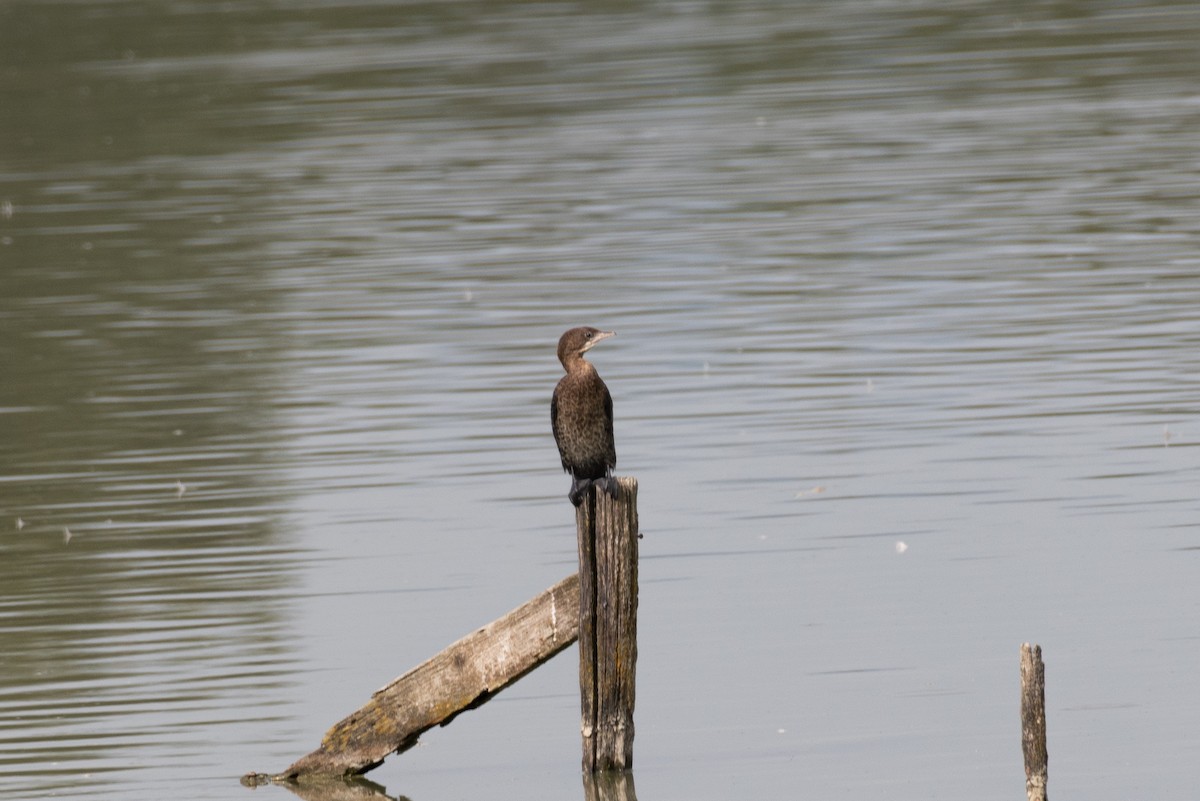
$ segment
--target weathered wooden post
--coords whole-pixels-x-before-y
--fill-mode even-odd
[[[637,654],[638,550],[637,480],[627,477],[615,479],[619,488],[617,498],[592,487],[576,512],[580,573],[580,598],[579,641],[583,764],[584,773],[631,769],[634,732],[635,671]]]
[[[1022,690],[1021,701],[1022,739],[1028,801],[1046,801],[1047,770],[1048,766],[1044,688],[1045,678],[1040,646],[1024,643],[1021,647],[1020,673]]]

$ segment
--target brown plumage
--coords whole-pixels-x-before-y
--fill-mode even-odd
[[[564,470],[572,474],[573,482],[569,497],[574,505],[579,506],[593,482],[610,493],[615,491],[616,483],[609,480],[616,463],[612,402],[609,391],[592,364],[582,356],[600,341],[615,334],[589,327],[579,327],[566,331],[558,342],[558,357],[566,372],[554,390],[551,406],[552,427]]]

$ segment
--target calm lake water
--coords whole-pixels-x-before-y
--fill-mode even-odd
[[[734,798],[1012,799],[1022,795],[1017,651],[1028,640],[1046,649],[1051,795],[1093,799],[1195,799],[1200,791],[1200,493],[1200,5],[1180,2],[370,2],[366,0],[6,0],[0,17],[0,797],[246,799],[239,774],[282,770],[385,682],[574,570],[574,521],[547,420],[558,334],[582,322],[617,330],[592,356],[615,396],[619,473],[638,478],[643,539],[635,774],[640,801]],[[577,663],[574,648],[370,775],[390,794],[415,800],[580,798]]]

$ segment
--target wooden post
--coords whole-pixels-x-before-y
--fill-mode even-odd
[[[361,774],[381,764],[386,755],[402,752],[415,745],[420,734],[436,725],[446,726],[459,713],[482,705],[500,691],[571,644],[577,636],[576,622],[579,605],[579,577],[573,574],[511,612],[454,643],[439,654],[376,691],[370,701],[327,731],[319,748],[274,777],[250,773],[242,782],[293,781],[316,776],[347,776]]]
[[[1021,646],[1020,670],[1022,691],[1021,700],[1022,740],[1028,801],[1046,801],[1047,770],[1048,766],[1044,688],[1045,678],[1040,646],[1026,643]]]
[[[580,569],[580,602],[579,637],[583,767],[585,773],[631,769],[634,732],[635,671],[637,654],[636,629],[638,581],[638,548],[637,481],[632,478],[616,478],[619,489],[617,498],[592,486],[576,514]]]

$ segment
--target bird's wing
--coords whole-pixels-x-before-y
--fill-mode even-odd
[[[559,423],[558,394],[556,390],[551,399],[551,421],[552,431],[557,445],[564,470],[569,470],[562,447],[561,431]]]
[[[551,401],[551,423],[556,442],[560,439],[560,431],[558,421],[558,396],[556,391],[552,396]]]
[[[604,389],[604,406],[606,429],[607,444],[606,457],[606,463],[609,470],[615,468],[616,464],[616,457],[615,442],[613,422],[613,405],[611,396],[606,387]]]

